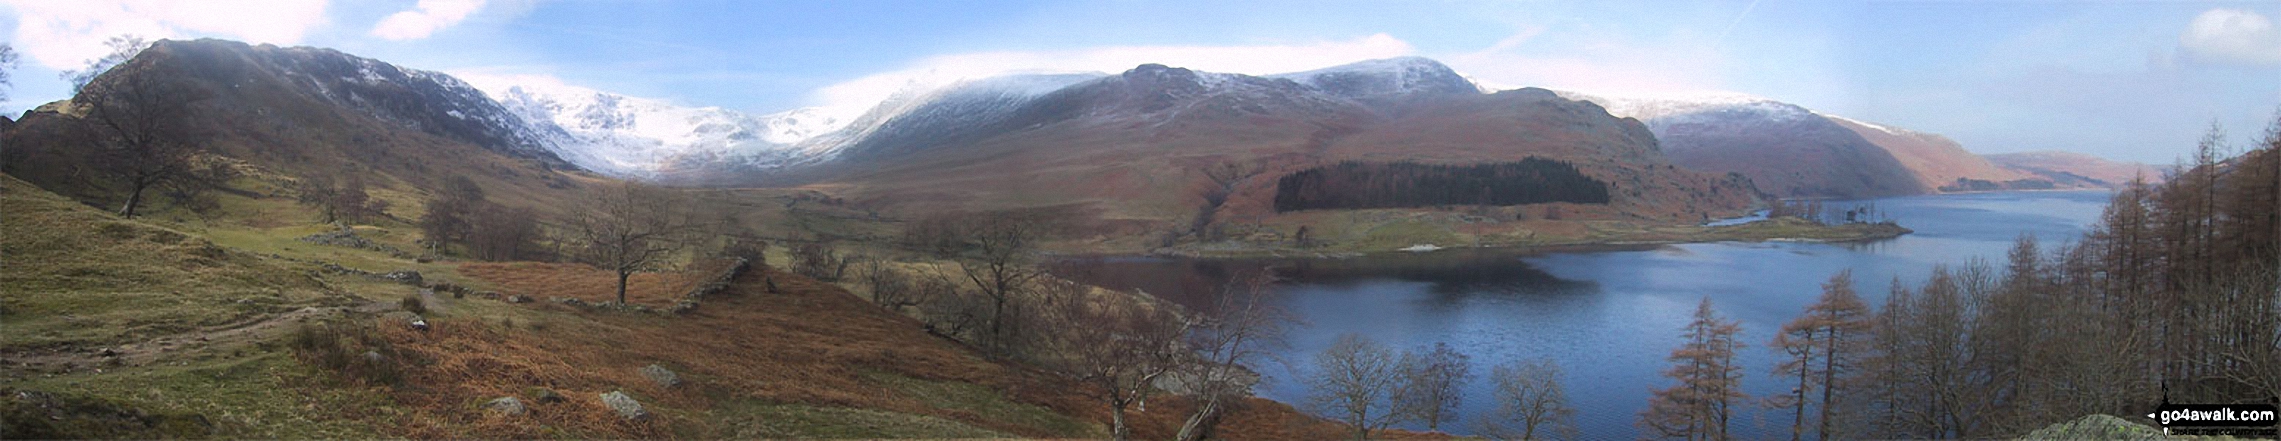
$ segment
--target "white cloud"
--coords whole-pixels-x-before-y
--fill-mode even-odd
[[[1571,29],[1567,32],[1553,33],[1542,27],[1528,27],[1479,51],[1448,56],[1443,61],[1455,69],[1474,77],[1477,82],[1501,89],[1517,85],[1587,92],[1611,96],[1654,96],[1718,90],[1725,86],[1724,73],[1733,63],[1707,41],[1682,41],[1642,44],[1617,35],[1585,29]]]
[[[413,9],[393,14],[380,21],[371,31],[371,35],[390,40],[409,40],[426,38],[437,31],[457,24],[484,7],[486,0],[420,0]]]
[[[74,69],[109,52],[103,41],[110,37],[125,34],[133,34],[151,39],[216,36],[252,42],[288,45],[298,43],[309,30],[325,23],[327,2],[323,0],[219,0],[194,2],[165,0],[4,0],[19,16],[13,44],[28,57],[43,66],[59,70]]]
[[[2195,60],[2223,64],[2233,64],[2257,66],[2281,66],[2281,29],[2276,29],[2272,21],[2257,12],[2233,9],[2213,9],[2196,16],[2179,38],[2180,48]]]
[[[906,88],[946,85],[957,81],[1017,72],[1121,72],[1142,64],[1155,63],[1204,71],[1258,75],[1302,71],[1357,61],[1410,55],[1416,51],[1410,44],[1384,33],[1348,40],[1289,45],[1214,46],[1119,46],[1060,51],[1010,51],[955,54],[924,58],[904,69],[867,76],[821,88],[809,96],[817,105],[843,112],[860,112]]]

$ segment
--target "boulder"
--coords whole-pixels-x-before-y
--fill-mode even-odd
[[[646,418],[648,414],[644,408],[634,399],[620,390],[602,394],[599,396],[604,404],[616,412],[623,418],[627,420],[638,420]]]
[[[419,272],[411,270],[399,270],[381,274],[379,277],[383,279],[400,283],[412,285],[423,285],[423,277]]]
[[[641,374],[652,381],[663,387],[674,387],[682,382],[675,373],[657,364],[651,364],[640,369]]]
[[[497,398],[486,403],[484,406],[487,410],[508,416],[519,416],[526,413],[527,409],[520,399],[511,396]]]

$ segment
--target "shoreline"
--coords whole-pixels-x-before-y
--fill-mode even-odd
[[[1240,242],[1225,242],[1198,246],[1194,244],[1140,251],[1126,250],[1092,250],[1045,253],[1055,260],[1143,258],[1168,258],[1222,260],[1288,259],[1326,260],[1459,252],[1475,252],[1520,255],[1557,253],[1647,250],[1677,244],[1733,242],[1857,243],[1891,239],[1913,233],[1911,229],[1890,223],[1822,225],[1794,218],[1777,218],[1744,224],[1720,226],[1634,226],[1637,230],[1597,237],[1567,238],[1535,242],[1506,241],[1447,245],[1424,243],[1411,246],[1430,246],[1431,250],[1387,249],[1354,249],[1330,247],[1307,248]]]

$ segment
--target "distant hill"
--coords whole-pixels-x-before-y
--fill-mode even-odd
[[[1944,136],[1826,114],[1788,103],[1743,94],[1713,94],[1671,97],[1610,97],[1563,91],[1563,95],[1602,104],[1616,115],[1641,119],[1654,131],[1673,159],[1683,166],[1710,171],[1739,173],[1751,178],[1764,190],[1785,197],[1823,197],[1856,198],[1945,192],[2090,186],[2003,167],[1970,152]]]
[[[2166,177],[2163,168],[2142,163],[2115,161],[2086,154],[2061,151],[2039,151],[2031,152],[1984,155],[1988,160],[2005,168],[2019,172],[2038,176],[2064,184],[2110,188],[2122,185],[2141,175],[2149,182],[2160,182]]]

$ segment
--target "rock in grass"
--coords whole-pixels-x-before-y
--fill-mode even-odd
[[[528,410],[519,398],[511,397],[501,397],[487,402],[484,406],[487,410],[508,416],[517,416],[524,415]]]
[[[674,387],[682,382],[675,373],[657,364],[652,364],[640,369],[640,373],[652,381],[663,387]]]
[[[600,395],[602,402],[627,420],[638,420],[646,418],[648,414],[636,400],[620,391],[614,391]]]

